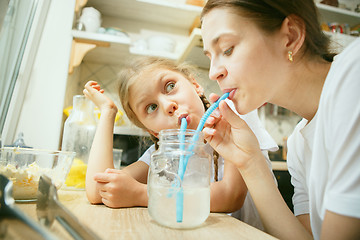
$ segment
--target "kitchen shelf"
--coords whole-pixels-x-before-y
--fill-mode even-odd
[[[322,18],[322,21],[329,22],[348,23],[350,27],[360,24],[360,13],[357,13],[349,10],[343,9],[337,7],[326,5],[327,4],[316,3],[316,5],[319,10],[320,14]]]
[[[139,50],[131,46],[131,39],[128,37],[121,37],[108,34],[94,33],[86,32],[84,31],[72,30],[72,32],[74,39],[78,39],[84,42],[95,43],[100,46],[99,41],[110,45],[101,45],[109,48],[94,48],[97,46],[94,46],[85,53],[82,57],[91,62],[98,62],[110,64],[120,64],[122,59],[126,59],[130,54],[134,55],[153,56],[159,56],[175,60],[179,62],[186,60],[202,68],[209,68],[210,60],[202,53],[202,47],[201,32],[199,28],[195,28],[192,33],[183,51],[179,54],[168,52],[145,50]]]
[[[188,30],[192,30],[190,36],[184,35],[185,40],[182,44],[180,50],[173,53],[168,52],[146,51],[136,49],[131,44],[134,33],[128,31],[130,37],[127,38],[97,33],[89,33],[73,30],[73,34],[74,38],[85,40],[106,42],[110,44],[109,48],[96,47],[88,51],[84,57],[85,61],[107,64],[111,64],[120,65],[125,60],[133,55],[160,56],[175,60],[179,62],[186,61],[205,69],[209,69],[210,63],[209,59],[203,54],[201,32],[199,28],[194,28],[194,23],[201,13],[202,7],[190,5],[174,0],[109,0],[105,1],[99,0],[89,0],[85,7],[93,7],[100,11],[103,17],[117,19],[137,24],[146,23],[170,27],[170,29],[184,29],[183,33],[188,33]],[[347,23],[351,26],[360,23],[360,14],[352,11],[317,3],[318,8],[323,22],[332,22]],[[335,34],[333,35],[329,33],[333,40],[341,45],[336,49],[341,49],[356,38],[345,34]],[[172,32],[164,32],[164,34],[170,35]]]
[[[114,134],[124,135],[141,136],[149,136],[149,133],[137,127],[133,126],[115,126],[114,129]]]
[[[139,50],[133,47],[130,47],[129,49],[130,53],[135,55],[150,56],[157,56],[167,58],[174,60],[177,60],[179,56],[177,54],[170,52],[161,51],[143,50]]]
[[[122,44],[130,45],[131,41],[130,37],[119,36],[108,34],[97,33],[82,31],[76,30],[72,30],[72,34],[74,38],[83,39],[89,39],[97,41]]]
[[[201,14],[202,7],[186,4],[177,0],[105,0],[107,1],[99,0],[88,0],[87,6],[91,6],[100,11],[102,15],[118,18],[134,20],[142,22],[148,22],[156,24],[165,25],[172,27],[187,29],[191,28],[194,19]]]

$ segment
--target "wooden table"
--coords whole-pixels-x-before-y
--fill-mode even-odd
[[[115,209],[109,208],[103,205],[92,205],[88,202],[84,191],[72,191],[60,190],[58,193],[59,199],[65,207],[67,207],[78,219],[83,224],[90,228],[103,239],[169,239],[173,240],[180,239],[194,239],[198,240],[203,239],[275,239],[275,238],[251,226],[225,214],[217,213],[211,213],[208,218],[202,226],[194,229],[184,230],[172,229],[160,226],[149,216],[147,208],[125,208]],[[36,213],[36,203],[18,203],[15,205],[32,218],[37,220]],[[61,239],[73,239],[56,220],[50,229]]]

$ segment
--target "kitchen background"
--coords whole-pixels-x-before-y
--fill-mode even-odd
[[[12,144],[20,132],[24,133],[25,143],[35,148],[60,149],[63,127],[66,116],[62,110],[72,105],[72,97],[77,94],[82,94],[83,85],[91,79],[99,82],[108,94],[121,109],[117,94],[117,74],[126,60],[131,57],[139,55],[156,55],[170,58],[179,62],[187,61],[199,67],[200,83],[204,87],[206,96],[212,92],[220,93],[216,82],[208,80],[209,60],[203,55],[199,27],[199,16],[204,0],[50,0],[32,0],[26,6],[22,0],[2,0],[0,7],[0,46],[3,64],[18,55],[18,50],[8,54],[8,59],[4,58],[3,49],[7,49],[9,36],[16,40],[20,32],[25,32],[26,46],[20,51],[18,68],[4,67],[0,64],[1,73],[8,71],[1,86],[1,116],[0,127],[3,144]],[[332,37],[334,50],[339,52],[359,35],[360,13],[360,0],[345,0],[329,1],[315,1],[320,13],[323,30]],[[266,128],[280,146],[280,151],[271,154],[272,160],[282,161],[287,157],[281,150],[286,148],[286,140],[293,128],[300,119],[297,115],[277,106],[267,104],[259,109],[259,115]],[[123,163],[127,164],[135,160],[147,146],[148,141],[142,141],[146,133],[134,127],[124,118],[125,124],[116,124],[114,132],[114,147],[124,149]],[[276,170],[286,170],[286,165],[273,165]],[[20,16],[27,16],[24,11],[34,16],[30,20]],[[11,5],[11,10],[4,11],[7,5]],[[284,178],[288,181],[288,175],[284,175],[279,181]]]

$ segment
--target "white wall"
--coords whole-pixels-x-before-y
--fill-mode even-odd
[[[72,38],[71,32],[73,21],[75,5],[75,0],[52,0],[46,20],[40,43],[33,66],[30,77],[20,115],[16,129],[16,134],[23,131],[26,144],[35,148],[42,148],[55,150],[59,148],[59,139],[61,127],[62,115],[69,61],[71,48]]]

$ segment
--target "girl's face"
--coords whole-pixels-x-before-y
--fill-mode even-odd
[[[130,87],[129,91],[130,99],[130,105],[134,112],[138,118],[151,134],[157,136],[161,129],[178,129],[181,125],[181,118],[186,117],[188,124],[187,129],[196,129],[199,122],[205,111],[204,107],[199,95],[203,90],[201,86],[194,80],[189,80],[179,73],[170,70],[162,69],[157,69],[155,70],[146,70],[139,76],[137,81]]]
[[[241,114],[245,114],[261,106],[266,102],[270,102],[276,94],[275,90],[281,78],[282,67],[282,62],[286,60],[284,52],[280,46],[284,41],[280,39],[277,33],[271,35],[266,35],[258,29],[256,25],[250,21],[224,8],[222,9],[214,9],[204,16],[202,24],[202,34],[204,46],[204,53],[210,58],[211,62],[209,75],[210,79],[217,81],[222,91],[227,92],[234,90],[230,97],[235,104],[237,111]]]

